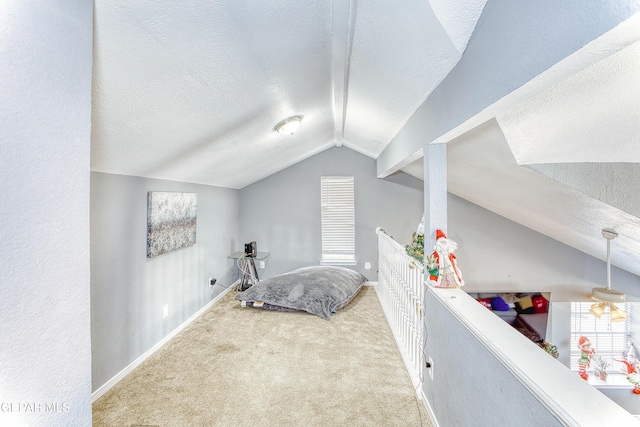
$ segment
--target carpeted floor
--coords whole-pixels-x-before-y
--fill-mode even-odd
[[[230,292],[140,366],[93,404],[93,420],[94,426],[331,426],[432,426],[422,403],[416,401],[412,385],[373,288],[365,287],[349,306],[335,314],[327,321],[309,314],[274,312],[242,307],[233,298],[237,292]]]

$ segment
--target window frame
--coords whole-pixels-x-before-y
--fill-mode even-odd
[[[581,352],[578,346],[578,339],[583,335],[589,339],[595,351],[595,356],[600,356],[608,362],[607,373],[611,375],[623,374],[626,370],[623,363],[615,361],[624,359],[624,354],[634,342],[633,325],[633,304],[623,303],[615,305],[627,312],[627,318],[622,322],[610,322],[610,311],[608,307],[599,319],[589,311],[593,302],[571,302],[570,337],[570,370],[578,372],[578,360]],[[594,363],[592,359],[590,370],[594,368]]]
[[[355,223],[355,176],[321,176],[320,184],[321,222],[321,265],[356,265]]]

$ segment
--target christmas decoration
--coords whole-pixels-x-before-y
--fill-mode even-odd
[[[581,350],[581,354],[578,363],[579,367],[578,372],[581,378],[588,381],[588,375],[585,370],[590,366],[591,357],[595,354],[595,349],[591,349],[591,344],[589,340],[586,336],[581,336],[578,341],[578,346]]]
[[[559,353],[557,347],[557,346],[545,341],[540,341],[538,344],[539,348],[540,347],[548,353],[553,357],[557,359],[559,357]]]
[[[436,232],[436,243],[434,247],[434,251],[426,260],[426,268],[429,274],[429,281],[432,286],[439,287],[460,287],[464,285],[461,273],[457,266],[457,261],[454,253],[457,248],[457,244],[447,238],[444,232],[438,229]]]
[[[619,360],[613,359],[620,362],[621,362],[625,365],[627,372],[627,379],[630,383],[634,385],[633,394],[640,394],[640,375],[638,372],[637,366],[635,366],[629,362],[625,360]]]
[[[640,377],[638,360],[635,355],[635,350],[632,344],[630,344],[628,350],[623,353],[625,359],[623,360],[614,359],[615,361],[622,362],[626,369],[627,379],[630,383],[634,385],[633,392],[635,394],[640,394]]]
[[[412,241],[411,245],[406,245],[405,249],[408,255],[419,261],[421,265],[424,261],[424,224],[425,218],[423,213],[421,221],[417,228],[415,232],[412,233]]]
[[[592,357],[594,364],[594,375],[604,381],[606,381],[608,376],[607,369],[609,362],[605,359],[598,355]]]
[[[420,262],[421,265],[424,261],[424,235],[413,232],[412,235],[412,241],[411,245],[406,245],[405,247],[407,254],[415,259]]]

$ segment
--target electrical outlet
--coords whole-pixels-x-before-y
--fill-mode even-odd
[[[163,318],[166,318],[168,315],[168,304],[165,304],[163,307]]]
[[[210,277],[209,280],[209,287],[211,287],[215,285],[217,281],[217,279],[216,278]]]
[[[259,263],[259,267],[260,269],[264,269],[266,265],[265,262],[266,261],[260,261]]]

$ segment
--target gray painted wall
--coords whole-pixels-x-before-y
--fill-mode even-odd
[[[353,174],[356,178],[356,246],[358,261],[356,268],[377,281],[377,254],[375,228],[381,226],[407,243],[422,214],[422,182],[402,172],[382,181],[375,177],[375,161],[349,149],[336,149],[326,151],[241,190],[226,189],[207,186],[99,173],[91,173],[91,274],[93,390],[98,389],[166,336],[238,278],[236,265],[225,257],[242,248],[245,242],[256,240],[260,251],[273,252],[261,277],[267,277],[305,265],[318,265],[320,256],[320,175]],[[147,191],[197,192],[198,196],[197,245],[150,259],[146,258]],[[210,290],[207,285],[209,276],[217,277],[219,285]],[[169,316],[163,320],[162,307],[169,304]],[[365,261],[371,262],[373,268],[368,272],[362,267]]]
[[[425,319],[427,330],[426,354],[433,359],[433,380],[425,373],[423,388],[426,397],[434,411],[437,420],[440,426],[452,427],[516,425],[520,427],[557,426],[562,425],[528,389],[444,306],[430,292],[426,292]]]
[[[448,204],[449,237],[459,245],[456,254],[466,284],[464,289],[471,293],[479,290],[496,291],[552,291],[560,296],[566,301],[565,295],[589,297],[592,287],[606,285],[606,263],[544,235],[493,213],[481,207],[449,193]],[[622,290],[635,297],[640,297],[640,278],[613,266],[611,270],[613,287]],[[603,237],[602,243],[605,248],[607,243]]]
[[[239,199],[238,190],[101,173],[91,173],[91,314],[93,391],[100,387],[175,329],[234,282],[234,264],[225,258],[236,248],[239,227],[238,214]],[[146,256],[147,191],[197,192],[197,241],[195,245],[149,259]],[[218,279],[218,285],[210,289],[207,280],[212,276]],[[163,307],[167,303],[169,307],[169,316],[163,319]]]
[[[207,284],[208,276],[216,276],[222,285],[228,286],[238,278],[234,263],[226,259],[229,254],[242,249],[245,242],[256,239],[259,250],[272,252],[261,277],[269,277],[301,266],[318,264],[320,257],[320,175],[354,175],[356,184],[356,247],[358,263],[354,268],[364,273],[371,280],[377,280],[377,262],[375,228],[381,226],[403,244],[408,244],[422,214],[423,182],[400,172],[383,180],[375,178],[375,161],[347,148],[332,148],[240,190],[98,173],[92,173],[91,191],[92,319],[93,389],[97,389],[173,330],[223,290],[221,286],[209,291]],[[602,284],[605,278],[605,263],[457,197],[448,194],[449,237],[458,243],[457,258],[467,284],[464,290],[539,290],[589,292],[591,287]],[[198,234],[197,245],[151,259],[146,259],[146,196],[148,191],[181,191],[198,193]],[[632,292],[638,289],[638,277],[615,268],[612,272],[616,287]],[[161,307],[169,303],[169,317],[163,321]],[[362,266],[366,260],[372,263],[372,269],[366,272]]]
[[[458,243],[457,260],[466,283],[464,288],[466,292],[483,291],[550,291],[552,299],[548,340],[558,347],[561,362],[569,367],[570,321],[569,304],[562,301],[586,301],[594,286],[602,287],[606,285],[606,263],[602,261],[507,219],[449,193],[448,198],[448,209],[449,237]],[[612,287],[626,292],[631,300],[640,296],[640,277],[612,266]],[[599,390],[631,413],[640,415],[640,399],[634,399],[630,389],[603,389]]]
[[[638,395],[634,394],[630,388],[599,388],[599,391],[609,398],[615,402],[627,411],[635,415],[640,415],[640,402],[638,402]]]
[[[272,252],[262,276],[269,277],[296,268],[312,265],[319,265],[321,253],[320,196],[320,176],[325,175],[353,175],[355,179],[356,249],[357,266],[352,266],[373,281],[377,281],[377,240],[375,232],[376,227],[381,227],[400,242],[410,243],[412,233],[416,228],[422,216],[423,194],[423,182],[404,173],[395,174],[386,179],[376,179],[376,161],[347,148],[331,148],[271,176],[240,190],[241,242],[257,241],[258,250]],[[366,271],[363,267],[365,262],[372,263],[372,270]],[[243,249],[238,245],[237,250]]]
[[[89,173],[91,117],[92,30],[93,1],[64,1],[39,2],[26,0],[2,2],[0,16],[0,49],[2,53],[0,64],[0,120],[2,127],[0,134],[0,341],[0,426],[87,426],[91,424],[90,374],[89,257]]]

